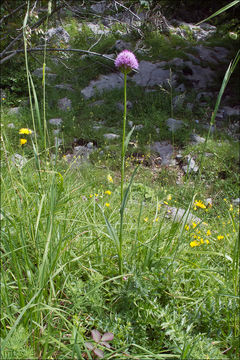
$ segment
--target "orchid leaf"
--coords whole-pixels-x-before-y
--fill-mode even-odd
[[[109,341],[113,340],[114,336],[114,334],[110,332],[107,332],[106,334],[105,332],[101,339],[101,341],[105,341],[103,342],[108,341]]]
[[[98,343],[100,342],[102,336],[100,332],[97,330],[95,329],[91,331],[91,334],[94,341]]]
[[[104,356],[104,354],[102,350],[98,349],[94,349],[93,351],[95,354],[96,355],[100,358],[103,358]]]

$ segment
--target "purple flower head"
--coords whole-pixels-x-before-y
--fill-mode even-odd
[[[117,57],[115,61],[115,66],[120,69],[121,72],[125,72],[125,71],[129,72],[134,69],[138,69],[138,62],[135,56],[132,52],[127,50],[123,50]]]

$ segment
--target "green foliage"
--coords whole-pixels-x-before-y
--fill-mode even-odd
[[[36,358],[33,350],[29,344],[28,344],[30,336],[27,332],[23,327],[24,326],[19,326],[18,328],[11,339],[7,342],[5,349],[1,352],[1,359],[5,360],[6,359],[34,359]]]

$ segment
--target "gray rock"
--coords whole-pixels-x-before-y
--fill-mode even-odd
[[[63,98],[58,100],[58,108],[63,111],[66,111],[71,110],[72,106],[71,100],[69,98],[65,97]]]
[[[193,38],[197,41],[202,41],[207,39],[213,35],[216,31],[216,27],[206,23],[203,23],[198,26],[190,23],[182,22],[174,20],[176,24],[177,22],[180,27],[174,28],[171,29],[171,32],[176,34],[186,39],[189,37],[189,32]],[[185,28],[182,27],[184,26]]]
[[[124,104],[123,104],[119,102],[116,104],[117,108],[121,111],[124,111]],[[132,102],[128,101],[127,102],[127,109],[130,110],[133,106]]]
[[[194,106],[194,104],[190,103],[188,103],[186,104],[186,108],[188,111],[192,111]]]
[[[181,120],[177,120],[172,118],[168,118],[170,119],[167,119],[166,124],[169,130],[170,131],[174,132],[179,129],[180,129],[185,125],[183,121]]]
[[[192,157],[188,155],[187,158],[187,165],[183,166],[183,170],[186,174],[192,172],[196,173],[197,172],[199,168],[196,164],[194,160],[195,159],[190,158]]]
[[[199,224],[203,221],[202,220],[186,210],[185,209],[173,207],[166,205],[167,210],[165,216],[168,218],[172,218],[174,222],[185,223],[189,225],[193,222],[197,224]]]
[[[135,130],[138,131],[144,128],[145,127],[141,124],[137,125],[135,125]]]
[[[74,92],[74,89],[73,89],[71,84],[57,84],[59,85],[55,85],[55,88],[69,91]]]
[[[119,135],[113,133],[110,133],[102,135],[105,137],[103,138],[106,138],[108,140],[113,140],[119,138]]]
[[[205,142],[205,138],[201,137],[198,135],[194,133],[192,134],[191,135],[191,140],[194,144],[198,144],[203,143]]]
[[[47,41],[53,40],[62,41],[66,43],[69,43],[70,39],[70,35],[68,33],[63,27],[60,26],[56,28],[51,28],[47,31],[46,36]]]
[[[164,141],[160,142],[156,142],[152,144],[150,148],[152,152],[158,153],[161,158],[161,164],[164,165],[170,165],[172,160],[173,150],[173,148],[171,144],[170,145],[167,141]]]
[[[113,49],[119,52],[120,52],[126,49],[131,50],[132,48],[131,43],[127,42],[124,41],[119,39],[119,40],[116,41],[113,47]]]
[[[9,128],[15,128],[15,127],[14,123],[10,123],[6,126]]]
[[[23,156],[19,154],[14,154],[13,156],[12,154],[11,160],[15,166],[20,167],[18,168],[22,168],[27,162],[27,159]]]
[[[107,35],[110,31],[111,30],[107,27],[103,25],[101,25],[94,23],[89,22],[87,23],[86,24],[91,31],[96,35]],[[81,23],[78,27],[78,29],[81,33],[82,29],[82,25]]]
[[[93,149],[93,144],[94,143],[90,142],[88,143],[87,144],[87,148],[89,149]]]
[[[183,84],[181,84],[174,89],[178,92],[182,92],[186,91],[185,85]]]
[[[239,207],[240,203],[240,198],[235,198],[237,199],[232,200],[233,205],[238,205]]]
[[[237,106],[235,107],[224,106],[222,109],[224,111],[224,115],[227,117],[234,116],[239,116],[240,114],[240,107]]]
[[[56,136],[54,139],[55,141],[55,147],[60,146],[63,142],[64,141],[60,138]]]
[[[193,88],[198,89],[204,89],[210,86],[212,83],[214,79],[214,71],[207,67],[204,68],[198,65],[194,65],[191,61],[185,61],[183,71],[182,69],[182,74],[185,78],[186,79],[190,81]],[[185,70],[186,68],[187,72],[186,74]]]
[[[8,114],[11,115],[18,115],[20,112],[20,107],[12,107],[14,108],[10,108],[8,111]]]
[[[183,92],[183,94],[175,96],[172,101],[173,107],[175,110],[178,107],[183,105],[185,99],[185,95]]]
[[[54,135],[58,135],[60,133],[60,129],[54,129],[53,132]]]
[[[103,127],[101,126],[96,125],[96,126],[91,127],[93,128],[93,130],[97,131],[101,129]]]
[[[166,65],[166,62],[152,63],[148,61],[142,60],[139,64],[139,70],[132,78],[132,79],[137,85],[144,86],[151,86],[167,84],[169,79],[170,79],[170,73],[169,69],[166,70],[162,68]],[[172,84],[176,83],[175,82],[175,77],[173,74],[172,79]]]
[[[97,91],[101,93],[105,90],[111,90],[115,88],[118,88],[123,87],[123,74],[116,73],[112,73],[107,75],[102,75],[96,80],[92,80],[88,86],[84,88],[81,92],[83,96],[87,99],[91,98],[95,93]]]
[[[49,120],[49,123],[52,125],[56,126],[60,126],[62,124],[63,120],[60,118],[53,118]]]
[[[133,121],[128,121],[128,124],[132,129],[133,125]]]
[[[208,101],[209,99],[213,97],[213,94],[209,92],[199,92],[196,97],[196,100],[200,102],[204,101]]]
[[[97,3],[90,6],[92,7],[90,7],[91,11],[92,11],[98,14],[103,14],[107,7],[106,2],[107,1],[101,1]]]
[[[34,70],[32,74],[37,77],[42,78],[43,74],[43,68],[38,68]],[[51,69],[49,67],[45,67],[45,73],[46,75],[51,72]]]

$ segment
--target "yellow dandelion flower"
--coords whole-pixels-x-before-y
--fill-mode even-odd
[[[185,228],[185,230],[189,231],[188,230],[190,229],[188,225],[186,223]]]
[[[95,193],[95,197],[98,197],[98,195],[99,194]]]
[[[206,234],[208,235],[206,236],[210,236],[211,235],[211,231],[209,229]]]
[[[172,199],[172,195],[170,194],[167,196],[167,200],[170,201]]]
[[[111,175],[109,173],[107,176],[107,180],[111,183],[113,183],[113,180]]]
[[[92,198],[93,196],[93,194],[90,194],[89,197]]]
[[[148,217],[144,218],[144,221],[147,222],[148,222]]]
[[[23,145],[27,143],[27,139],[20,139],[20,145]]]
[[[233,211],[233,205],[231,203],[230,206],[229,211]]]
[[[197,224],[193,222],[192,221],[192,225],[193,229],[197,226]]]
[[[105,203],[105,206],[108,207],[111,205],[109,203]]]
[[[206,207],[201,200],[196,200],[194,204],[196,207],[199,207],[203,209],[206,209]]]
[[[204,244],[204,241],[202,237],[200,240],[201,244]]]
[[[159,218],[158,216],[157,218],[152,221],[154,222],[158,222]]]
[[[192,247],[198,246],[201,244],[197,241],[195,240],[191,242],[190,243],[191,248]]]
[[[207,244],[209,244],[210,243],[208,239],[206,239],[205,242]]]
[[[217,238],[219,240],[223,239],[225,237],[222,235],[218,235]]]
[[[104,194],[111,195],[111,191],[109,190],[108,190],[104,192],[106,193]]]
[[[28,134],[26,135],[31,134],[32,134],[32,131],[30,129],[26,128],[22,128],[19,130],[19,134]]]

